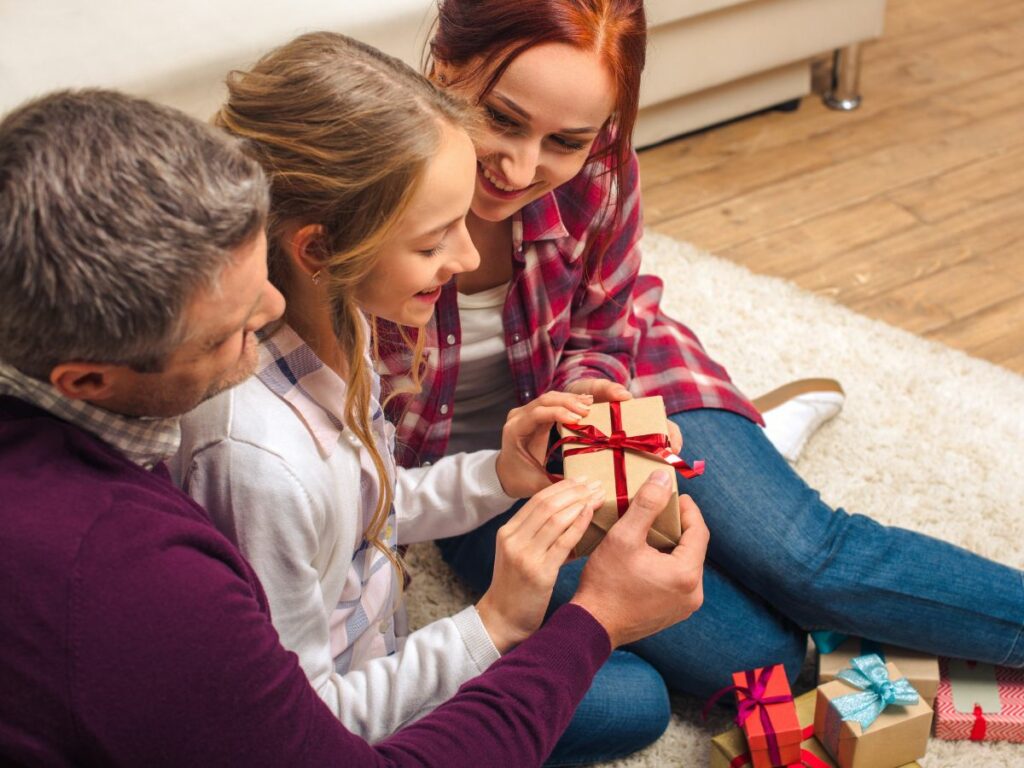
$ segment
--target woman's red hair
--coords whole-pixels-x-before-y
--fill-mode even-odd
[[[637,114],[641,74],[645,63],[646,41],[646,20],[642,0],[440,0],[436,32],[429,47],[433,62],[444,63],[464,72],[476,61],[479,69],[467,73],[470,77],[482,70],[491,71],[479,98],[487,95],[516,57],[535,46],[547,43],[562,43],[586,51],[597,51],[617,85],[613,113],[594,145],[593,157],[611,156],[610,168],[622,182],[621,172],[632,153],[632,133]]]

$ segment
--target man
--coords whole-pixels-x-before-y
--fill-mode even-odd
[[[58,93],[26,105],[0,123],[0,582],[0,680],[0,761],[19,764],[232,765],[535,765],[544,761],[609,651],[684,618],[699,606],[707,531],[693,505],[683,507],[684,543],[670,556],[645,545],[646,528],[668,496],[668,478],[654,478],[590,560],[573,603],[558,610],[544,627],[429,715],[373,747],[344,730],[310,687],[295,657],[279,644],[259,581],[235,547],[214,529],[202,509],[172,486],[163,463],[179,443],[177,416],[251,374],[255,361],[254,332],[283,313],[283,299],[267,280],[264,229],[268,198],[262,173],[229,138],[173,110],[108,91]]]

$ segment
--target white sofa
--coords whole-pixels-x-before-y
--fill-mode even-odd
[[[431,0],[173,0],[49,0],[0,2],[0,113],[27,98],[61,87],[103,86],[116,88],[168,103],[202,118],[210,115],[223,99],[223,78],[230,69],[247,66],[267,50],[303,32],[324,29],[346,32],[415,64],[430,22]]]
[[[885,0],[647,0],[649,31],[648,63],[641,95],[641,113],[634,141],[641,146],[804,96],[810,91],[810,59],[880,36],[884,23]]]
[[[114,87],[167,102],[203,118],[210,115],[222,98],[222,79],[229,69],[250,64],[260,53],[305,30],[330,29],[349,33],[417,65],[431,20],[432,0],[291,0],[287,3],[268,0],[141,0],[48,0],[37,2],[0,2],[0,112],[5,112],[25,99],[59,87],[90,86]],[[641,146],[805,95],[809,90],[810,58],[881,34],[885,0],[648,0],[650,43],[636,141]]]

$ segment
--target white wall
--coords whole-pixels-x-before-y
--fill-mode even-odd
[[[433,0],[211,0],[0,0],[0,114],[25,100],[58,88],[95,86],[115,88],[170,103],[200,117],[209,116],[222,99],[222,78],[231,68],[248,66],[262,53],[302,32],[324,29],[344,32],[369,42],[417,67],[432,16]]]

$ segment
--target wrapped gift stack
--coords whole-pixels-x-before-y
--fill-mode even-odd
[[[1014,669],[958,660],[942,659],[940,663],[941,677],[935,704],[935,734],[937,738],[950,740],[1005,741],[1024,743],[1024,669]]]
[[[714,695],[706,710],[725,692],[736,691],[737,726],[711,740],[710,768],[799,768],[908,768],[924,757],[934,721],[934,735],[939,739],[956,740],[1024,742],[1024,670],[950,659],[937,660],[941,674],[933,709],[891,657],[900,658],[900,649],[894,649],[887,662],[876,654],[856,656],[830,680],[822,681],[816,689],[793,700],[782,665],[734,674],[734,684]]]
[[[587,416],[574,426],[560,426],[561,437],[552,450],[562,448],[564,475],[570,478],[585,477],[601,481],[605,487],[606,502],[594,514],[593,520],[575,550],[577,556],[586,555],[596,547],[606,532],[625,511],[636,492],[654,470],[675,471],[688,480],[703,473],[704,463],[698,460],[692,468],[671,451],[666,433],[667,419],[663,398],[657,396],[612,403],[595,403]],[[677,545],[681,534],[677,493],[673,491],[672,497],[649,531],[648,544],[666,551]]]
[[[932,710],[892,663],[886,664],[875,654],[853,658],[850,668],[840,671],[837,678],[794,700],[782,665],[733,674],[734,684],[714,694],[704,712],[725,692],[736,691],[737,727],[712,739],[711,768],[778,768],[794,766],[809,768],[904,768],[918,765],[916,760],[924,755],[932,721]]]
[[[811,691],[796,698],[794,702],[797,716],[801,728],[800,759],[791,764],[803,768],[837,768],[837,764],[831,758],[814,735],[814,720],[816,700],[816,691]],[[742,768],[753,765],[753,758],[744,734],[740,727],[736,726],[712,739],[710,761],[711,768]],[[901,768],[921,768],[917,762],[905,763]]]

